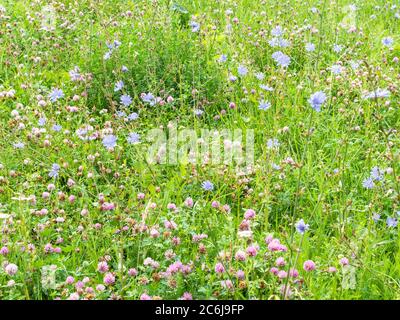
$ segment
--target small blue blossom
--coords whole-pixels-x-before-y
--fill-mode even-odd
[[[117,82],[116,83],[114,87],[114,92],[120,91],[124,86],[124,82],[121,80]]]
[[[58,124],[54,124],[52,127],[52,130],[56,132],[58,132],[62,130],[62,126]]]
[[[379,88],[375,90],[366,94],[361,98],[366,99],[372,99],[383,98],[387,98],[390,96],[390,92],[386,89],[381,89]]]
[[[311,95],[311,96],[308,101],[311,106],[315,111],[320,112],[321,108],[322,104],[323,105],[327,98],[326,94],[322,91],[318,91]]]
[[[49,95],[50,100],[51,102],[55,102],[59,99],[63,98],[64,96],[64,94],[62,90],[57,88],[53,89]]]
[[[80,74],[80,70],[79,67],[75,66],[74,69],[70,70],[69,73],[71,81],[76,81],[80,80],[81,76]]]
[[[135,112],[134,112],[130,114],[129,114],[127,118],[128,118],[129,121],[132,121],[138,119],[139,115]]]
[[[273,52],[272,57],[279,66],[285,67],[289,66],[289,65],[291,61],[290,57],[280,51],[278,51],[274,53]]]
[[[255,74],[255,77],[259,80],[261,81],[262,80],[265,78],[265,74],[261,72],[259,72]]]
[[[202,116],[204,112],[203,110],[199,109],[195,109],[194,112],[194,114],[198,117]]]
[[[102,142],[105,147],[110,149],[115,147],[116,146],[116,142],[117,140],[116,136],[112,135],[106,135],[105,137],[104,135]]]
[[[277,37],[278,37],[282,36],[284,32],[281,26],[278,26],[274,27],[271,31],[271,35]]]
[[[371,169],[370,176],[371,178],[376,181],[382,181],[384,178],[384,174],[382,170],[378,167],[374,167]]]
[[[50,171],[48,175],[49,177],[54,178],[58,177],[59,173],[60,167],[58,164],[54,163],[54,165],[53,163]]]
[[[338,75],[342,73],[342,67],[340,65],[334,64],[336,65],[333,65],[330,69],[333,74]]]
[[[260,87],[262,89],[266,91],[272,92],[274,89],[271,87],[270,86],[261,84]]]
[[[238,73],[240,76],[244,76],[247,75],[248,71],[248,69],[243,65],[239,65],[237,71],[238,69]]]
[[[394,42],[393,38],[389,37],[386,37],[382,39],[382,43],[383,45],[388,47],[392,47],[392,46]]]
[[[224,54],[223,54],[219,57],[218,62],[223,63],[225,63],[227,60],[227,56]]]
[[[298,221],[295,226],[298,233],[303,234],[309,229],[309,225],[305,223],[303,219],[302,219]]]
[[[388,217],[386,221],[388,227],[396,227],[398,223],[398,220],[397,219],[392,217]]]
[[[337,53],[340,53],[343,49],[344,47],[343,46],[338,44],[334,44],[333,47],[333,51]]]
[[[204,181],[202,184],[202,188],[207,191],[212,191],[214,188],[214,186],[212,182],[208,180]]]
[[[306,51],[309,52],[314,52],[315,50],[315,44],[314,44],[310,42],[308,43],[306,43],[305,48]]]
[[[40,126],[44,126],[46,123],[46,118],[45,117],[41,117],[38,121],[38,125]]]
[[[192,32],[196,33],[199,32],[200,28],[200,24],[195,21],[191,21],[190,23],[189,21],[189,25],[190,27]]]
[[[147,103],[151,106],[154,106],[156,103],[157,102],[155,96],[151,93],[150,92],[146,94],[142,97],[143,102]]]
[[[230,83],[231,82],[233,82],[237,81],[237,77],[233,75],[232,74],[229,78]]]
[[[131,132],[131,134],[130,132],[127,138],[128,143],[131,144],[136,144],[140,143],[140,134],[139,134],[135,132]]]
[[[16,149],[23,149],[25,145],[25,144],[21,142],[17,142],[13,144],[13,147]]]
[[[369,189],[373,189],[375,186],[373,179],[370,177],[366,179],[365,179],[362,184],[364,188]]]
[[[380,214],[376,213],[373,213],[372,218],[375,223],[377,223],[380,219],[381,215],[380,217]]]
[[[125,94],[120,97],[120,101],[125,107],[129,107],[127,106],[131,105],[132,101],[132,99],[129,95],[125,95]]]
[[[271,107],[271,103],[267,101],[263,100],[262,99],[259,103],[258,109],[259,108],[261,110],[267,110]]]
[[[267,142],[267,148],[270,149],[278,149],[280,145],[279,141],[277,140],[279,139],[274,138],[272,139],[268,139]]]

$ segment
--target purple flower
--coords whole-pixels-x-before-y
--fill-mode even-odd
[[[274,27],[271,31],[271,35],[277,37],[278,37],[282,36],[284,32],[281,26],[278,26]]]
[[[248,73],[248,69],[243,65],[239,65],[237,71],[238,69],[238,73],[240,76],[244,76]]]
[[[62,90],[57,88],[53,89],[51,93],[50,92],[49,97],[51,102],[55,102],[59,99],[64,97],[64,94]]]
[[[142,98],[143,102],[147,103],[151,106],[154,106],[156,104],[156,100],[155,96],[151,93],[150,92],[148,93],[143,95]]]
[[[298,221],[295,226],[298,233],[303,234],[309,229],[309,225],[305,223],[303,219],[302,219]]]
[[[261,110],[267,110],[271,107],[271,103],[267,101],[263,100],[259,102],[259,104],[258,108]]]
[[[273,52],[272,57],[279,66],[285,67],[289,66],[289,65],[291,61],[290,57],[280,51],[278,51],[274,53]]]
[[[315,45],[312,43],[306,43],[305,48],[307,52],[311,52],[315,51]]]
[[[140,143],[140,134],[136,133],[137,132],[132,132],[131,134],[130,132],[127,138],[128,143],[131,144],[136,144]]]
[[[199,32],[200,28],[200,24],[195,21],[191,21],[190,23],[189,21],[189,25],[190,27],[192,32],[195,32],[193,33]]]
[[[212,182],[208,180],[204,181],[202,184],[202,188],[207,191],[212,191],[214,188],[214,186]]]
[[[127,117],[129,121],[137,120],[136,119],[140,116],[135,112],[132,113]]]
[[[385,46],[390,47],[392,46],[394,42],[393,38],[390,37],[386,37],[382,39],[382,44]]]
[[[62,127],[61,125],[55,124],[54,124],[52,128],[53,131],[57,132],[61,131]]]
[[[117,81],[114,87],[114,92],[120,91],[124,86],[124,82],[121,80],[119,81]]]
[[[52,167],[48,175],[50,176],[48,177],[54,178],[52,177],[56,178],[59,174],[60,166],[58,164],[54,163],[53,165],[52,163]]]
[[[311,96],[308,101],[311,106],[315,111],[319,112],[321,109],[322,104],[326,101],[327,97],[325,93],[323,91],[319,91],[311,95]]]
[[[371,169],[370,176],[371,178],[376,181],[382,181],[384,179],[384,175],[382,170],[378,167],[374,167]]]
[[[386,98],[390,96],[390,92],[386,89],[381,89],[379,88],[373,91],[368,93],[361,98],[366,99],[371,99],[382,98]]]
[[[132,102],[132,98],[128,95],[122,95],[120,98],[121,103],[126,107],[129,107],[127,106],[131,105]]]
[[[364,188],[369,189],[373,189],[375,185],[372,178],[370,177],[366,179],[365,179],[362,184]]]
[[[107,135],[105,136],[104,136],[102,141],[103,145],[107,148],[114,148],[116,146],[116,142],[117,140],[116,136],[112,135]]]
[[[25,145],[25,144],[21,142],[17,142],[13,144],[13,147],[16,149],[23,149]]]
[[[398,222],[396,218],[388,217],[386,221],[388,227],[396,227],[398,223]]]

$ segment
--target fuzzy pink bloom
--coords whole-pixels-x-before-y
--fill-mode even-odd
[[[43,200],[44,199],[48,199],[50,197],[50,193],[48,192],[43,192],[42,195]]]
[[[0,251],[0,255],[6,256],[9,252],[9,251],[8,247],[5,246],[1,248]]]
[[[194,203],[193,199],[190,197],[189,197],[185,199],[185,202],[184,202],[187,207],[192,208]]]
[[[98,263],[97,269],[100,273],[104,273],[108,271],[109,269],[109,267],[106,261],[102,261]]]
[[[245,277],[245,272],[241,270],[238,270],[236,274],[236,275],[239,280],[243,280]]]
[[[268,245],[273,239],[273,236],[272,235],[268,235],[265,239],[265,243]]]
[[[72,293],[67,299],[68,300],[79,300],[80,298],[79,294],[76,292]]]
[[[177,228],[177,225],[174,221],[170,220],[166,220],[165,222],[164,220],[164,225],[167,229],[174,230]]]
[[[107,285],[111,285],[115,283],[115,276],[111,273],[106,273],[104,277],[103,282]]]
[[[152,238],[156,238],[159,237],[160,234],[158,230],[154,228],[153,227],[150,231],[150,235]]]
[[[279,271],[279,269],[275,267],[271,267],[273,268],[270,268],[270,272],[275,275],[277,275]]]
[[[137,195],[137,199],[140,200],[144,199],[145,198],[145,194],[143,193],[138,193]]]
[[[175,100],[174,99],[172,96],[168,96],[167,98],[167,102],[170,103],[171,103]]]
[[[178,237],[173,237],[172,242],[175,246],[178,246],[181,242],[180,238]]]
[[[185,292],[181,298],[179,299],[182,300],[193,300],[193,299],[192,295],[188,292]]]
[[[217,201],[213,201],[211,205],[213,208],[218,208],[220,205],[221,204]]]
[[[281,279],[283,279],[287,277],[287,272],[283,270],[280,270],[277,274],[277,276]]]
[[[230,280],[223,280],[225,281],[221,281],[221,283],[222,287],[230,290],[234,288],[233,282]]]
[[[94,292],[94,289],[92,287],[88,287],[85,289],[86,293],[91,294],[95,293]]]
[[[96,290],[100,292],[104,291],[105,290],[105,286],[103,284],[99,284],[96,286]]]
[[[291,268],[289,272],[290,277],[297,278],[299,275],[299,273],[297,269]]]
[[[250,245],[252,246],[250,246],[246,249],[246,253],[250,256],[252,257],[256,256],[258,251],[258,247],[256,246]]]
[[[16,274],[18,272],[18,268],[17,265],[11,263],[9,264],[5,267],[5,271],[8,275],[12,276]]]
[[[345,257],[344,257],[340,259],[339,263],[343,266],[347,266],[349,264],[349,260]]]
[[[152,300],[152,297],[144,293],[140,296],[140,300]]]
[[[337,271],[338,270],[334,267],[331,266],[328,268],[328,272],[331,273],[336,273]]]
[[[167,209],[171,210],[175,210],[176,209],[176,205],[174,203],[171,203],[167,204]]]
[[[128,275],[132,277],[133,277],[137,276],[138,272],[135,268],[132,268],[128,270]]]
[[[235,259],[238,261],[245,261],[246,259],[246,253],[242,250],[238,250],[240,251],[237,251],[235,255]]]
[[[225,271],[225,269],[222,263],[217,263],[215,266],[215,272],[218,273],[224,273]]]
[[[278,257],[275,262],[276,266],[281,267],[285,266],[286,264],[286,263],[283,257]]]
[[[66,283],[68,284],[72,284],[76,281],[75,280],[72,276],[68,276],[66,279]]]
[[[249,220],[254,218],[256,214],[254,210],[250,209],[246,210],[244,217]]]
[[[74,195],[70,195],[68,199],[68,200],[70,203],[74,203],[76,198],[75,197]]]
[[[315,270],[316,268],[316,267],[315,263],[311,260],[306,260],[308,261],[305,261],[303,265],[303,269],[308,272],[311,271]]]

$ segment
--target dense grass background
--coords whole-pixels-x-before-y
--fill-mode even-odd
[[[8,216],[2,219],[1,246],[9,252],[0,256],[0,299],[47,299],[75,297],[94,299],[138,299],[145,293],[155,298],[178,299],[187,291],[195,298],[264,299],[284,298],[281,287],[290,286],[290,299],[400,299],[400,264],[398,226],[388,227],[387,217],[399,218],[400,126],[399,106],[400,6],[397,1],[185,1],[1,1],[0,5],[6,9],[0,14],[0,91],[16,90],[14,97],[0,97],[0,213]],[[151,129],[167,126],[171,123],[179,128],[250,129],[255,131],[255,164],[250,174],[240,175],[235,165],[187,164],[149,166],[143,159],[141,145],[127,145],[124,136],[133,131],[144,134]],[[121,110],[120,92],[114,92],[114,84],[120,80],[124,82],[123,93],[132,96],[133,102],[124,112],[138,112],[138,120],[127,122],[115,114]],[[280,255],[287,261],[282,270],[296,267],[300,273],[298,278],[280,279],[269,271]],[[246,209],[254,209],[257,217],[251,221],[252,239],[243,239],[237,235]],[[116,280],[102,291],[96,288],[105,276],[97,270],[98,262],[106,260]],[[145,91],[164,98],[170,95],[175,100],[163,106],[148,107],[139,97]],[[41,282],[43,266],[56,265],[57,286],[48,290]],[[164,278],[161,273],[175,260],[191,266],[191,272]],[[283,37],[291,43],[285,48],[270,47],[271,30],[278,25],[284,29]],[[384,172],[384,181],[376,182],[373,189],[365,189],[362,184],[376,165]],[[315,112],[307,101],[315,91],[324,91],[328,97],[320,112]],[[270,233],[288,247],[288,252],[270,253],[264,240]],[[95,141],[81,141],[75,131],[89,123],[100,136]],[[100,143],[106,127],[118,136],[118,146],[110,152]],[[236,252],[253,244],[260,246],[257,255],[241,262],[234,259]],[[271,55],[280,49],[292,59],[288,69],[277,66]],[[54,30],[42,29],[46,5],[54,9]],[[389,98],[363,99],[363,95],[379,88],[390,90]],[[116,205],[115,210],[103,212],[99,208],[99,193]],[[65,97],[52,104],[47,97],[54,87],[62,89]],[[72,82],[69,73],[77,65],[86,81]],[[293,226],[300,218],[310,225],[303,237]],[[248,74],[234,82],[228,81],[231,75],[238,76],[238,65],[247,66]],[[57,180],[47,176],[54,162],[62,167]],[[122,42],[106,61],[107,43]],[[281,143],[278,150],[267,149],[266,141],[275,138]],[[316,263],[316,271],[303,271],[303,263],[310,259]],[[148,256],[160,264],[155,270],[142,264]],[[211,180],[215,188],[211,193],[202,190],[201,182]],[[271,108],[265,111],[257,109],[260,99],[271,101]],[[211,206],[213,200],[230,206],[230,213]],[[5,271],[9,262],[18,265],[18,272],[12,276]],[[174,221],[179,227],[171,232],[163,226],[166,219]],[[217,262],[223,262],[226,271],[221,276],[213,270]],[[334,75],[330,69],[335,63],[344,66],[341,75]],[[208,234],[201,244],[192,241],[193,234]],[[49,183],[56,184],[48,199],[42,197]],[[61,253],[45,253],[45,245],[61,248]],[[191,32],[190,21],[199,22],[200,32]],[[188,196],[196,203],[191,209],[183,204]],[[315,51],[307,52],[304,45],[310,41],[315,45]],[[177,255],[168,261],[164,255],[171,248]],[[381,42],[387,36],[395,42],[389,48]],[[233,290],[226,289],[220,282],[232,280]],[[264,92],[259,84],[269,84],[275,91]],[[239,281],[234,274],[241,268],[246,277]],[[44,116],[48,120],[40,132],[38,120]],[[149,237],[149,229],[159,230],[159,238]],[[55,123],[62,125],[60,133],[50,130]],[[127,275],[129,268],[137,268],[138,276]],[[339,259],[347,257],[350,265],[340,266]],[[75,284],[66,284],[66,276],[74,276]],[[175,203],[179,212],[167,209],[169,203]],[[259,71],[266,75],[263,81],[254,77]],[[24,142],[24,149],[14,148],[15,142]],[[333,50],[335,43],[344,47],[339,53]],[[172,237],[180,237],[181,244],[173,245]],[[201,117],[194,115],[197,108],[205,111]],[[224,63],[217,61],[223,53],[228,58]],[[85,207],[90,212],[85,217],[80,214]],[[380,214],[380,221],[372,220],[374,213]],[[44,208],[49,212],[44,215],[35,214]],[[67,183],[69,178],[76,182],[71,188]],[[77,107],[78,112],[70,112],[69,106]],[[77,197],[74,202],[67,201],[70,195]],[[279,170],[273,169],[272,163],[281,165]],[[145,193],[145,199],[137,199],[139,193]],[[326,272],[332,265],[338,272]],[[76,284],[86,278],[83,288]],[[35,195],[35,201],[23,199]],[[350,67],[357,60],[359,68]],[[150,202],[158,206],[149,210]],[[233,101],[237,108],[228,108]]]

